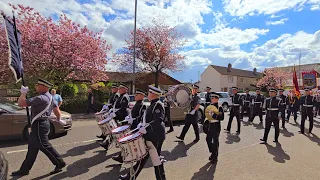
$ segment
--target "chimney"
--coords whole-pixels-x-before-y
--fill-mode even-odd
[[[253,70],[253,74],[255,74],[256,76],[257,70],[255,67]]]
[[[229,62],[227,69],[228,72],[231,72],[232,68],[231,62],[230,64]]]

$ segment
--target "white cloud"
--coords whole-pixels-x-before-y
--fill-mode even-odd
[[[280,25],[285,23],[288,19],[289,18],[285,18],[281,19],[277,21],[268,21],[267,20],[266,25]]]
[[[284,10],[291,9],[301,10],[303,8],[308,5],[319,5],[320,1],[320,0],[266,0],[223,0],[223,3],[225,11],[229,13],[233,16],[244,16],[248,15],[250,16],[263,14],[266,15],[271,15]]]
[[[309,9],[312,11],[320,10],[320,5],[314,5]]]

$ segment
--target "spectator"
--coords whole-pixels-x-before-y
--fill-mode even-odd
[[[51,95],[53,96],[53,100],[56,101],[56,102],[60,108],[61,104],[62,106],[62,101],[63,101],[61,96],[58,94],[56,94],[56,90],[54,89],[51,90]]]
[[[93,93],[91,88],[89,88],[88,91],[88,101],[87,114],[89,114],[91,109],[95,112],[97,112],[97,111],[93,105],[94,104],[94,100]]]

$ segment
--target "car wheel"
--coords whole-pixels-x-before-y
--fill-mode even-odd
[[[201,123],[205,122],[204,121],[204,114],[202,110],[198,110],[197,113],[197,121]]]
[[[229,108],[227,103],[223,103],[222,107],[224,112],[226,112],[230,109]]]
[[[50,131],[48,136],[50,140],[51,139],[55,136],[55,129],[53,124],[51,122],[50,124]]]

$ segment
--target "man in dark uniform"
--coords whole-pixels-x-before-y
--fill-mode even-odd
[[[207,92],[205,97],[206,101],[205,106],[206,107],[211,104],[211,99],[210,94],[211,88],[210,87],[206,87],[206,92]]]
[[[116,101],[114,107],[115,112],[111,113],[111,116],[114,117],[114,118],[118,124],[125,119],[128,114],[127,108],[129,108],[129,97],[127,93],[128,89],[129,89],[128,86],[122,83],[119,84],[119,89],[118,91],[120,95],[118,99]],[[116,156],[112,157],[112,159],[118,162],[122,163],[123,161],[121,154],[120,152],[118,156]],[[109,146],[109,144],[106,145]]]
[[[309,88],[305,88],[304,91],[305,91],[305,95],[301,97],[300,101],[302,113],[301,117],[301,121],[300,130],[299,132],[302,134],[304,134],[305,126],[305,121],[307,118],[308,116],[309,120],[309,133],[312,133],[313,125],[313,114],[316,109],[316,102],[315,97],[310,95],[310,90]]]
[[[250,94],[249,93],[249,89],[246,89],[246,93],[242,98],[242,107],[241,111],[240,120],[243,120],[244,112],[245,111],[246,111],[249,118],[250,118],[251,114],[251,103],[252,99]]]
[[[316,105],[317,103],[316,110],[316,114],[315,112],[316,116],[318,116],[316,115],[320,116],[320,91],[318,91],[316,95]]]
[[[213,120],[207,120],[211,123],[210,124],[209,130],[207,134],[206,140],[211,156],[209,157],[209,161],[212,163],[217,163],[218,159],[219,139],[220,132],[221,130],[221,125],[220,123],[223,119],[224,121],[224,112],[222,107],[218,105],[218,101],[220,96],[220,94],[213,92],[212,92],[210,96],[211,96],[211,105],[215,106],[219,111],[219,113],[217,114],[213,112],[209,112]]]
[[[264,96],[260,94],[260,87],[257,87],[256,90],[256,95],[252,97],[253,108],[253,112],[252,115],[249,120],[251,122],[253,122],[254,118],[258,115],[260,119],[260,123],[264,122],[263,121],[262,116],[263,116],[263,112],[262,110],[263,104],[265,100],[265,97]]]
[[[166,120],[167,118],[168,124],[170,127],[170,129],[166,132],[169,133],[174,131],[173,127],[173,123],[171,119],[171,115],[170,110],[171,108],[169,103],[166,97],[165,97],[164,101],[165,115]],[[167,89],[166,91],[165,89],[165,93],[168,93]]]
[[[56,167],[50,174],[54,174],[62,171],[62,168],[66,166],[66,164],[63,160],[61,156],[52,146],[48,140],[48,135],[50,131],[50,123],[49,118],[52,110],[56,116],[58,121],[60,121],[61,113],[59,109],[58,105],[53,99],[51,95],[48,91],[53,85],[49,82],[43,79],[39,79],[36,85],[36,91],[39,95],[32,98],[26,99],[26,95],[29,90],[28,87],[21,86],[21,95],[18,100],[18,106],[24,107],[31,106],[31,132],[29,136],[28,149],[27,153],[26,158],[23,163],[19,170],[12,173],[13,176],[23,176],[29,174],[29,171],[32,167],[36,159],[39,150],[43,152],[50,160]]]
[[[299,109],[300,105],[300,101],[296,96],[294,90],[291,95],[288,95],[288,106],[287,117],[287,121],[289,121],[291,115],[293,112],[294,118],[295,123],[297,119],[297,113]]]
[[[240,95],[237,93],[238,89],[237,87],[232,87],[232,90],[233,94],[231,108],[230,115],[227,127],[228,128],[224,129],[224,130],[229,133],[231,129],[232,122],[234,117],[236,117],[237,121],[237,133],[240,134],[240,127],[241,129],[240,114],[239,109],[242,102]]]
[[[126,116],[125,120],[128,121],[129,124],[131,124],[131,130],[136,129],[138,124],[143,121],[143,115],[146,109],[146,105],[143,104],[143,100],[146,95],[146,94],[143,90],[137,89],[136,88],[135,99],[136,102],[131,111],[131,115]]]
[[[166,179],[163,165],[159,157],[161,150],[163,142],[165,139],[165,129],[163,124],[165,116],[164,108],[159,98],[160,94],[162,93],[160,89],[152,86],[149,86],[148,98],[151,103],[149,107],[146,110],[145,118],[146,122],[138,125],[140,133],[144,134],[144,138],[145,138],[149,153],[140,161],[135,164],[133,168],[136,173],[134,177],[130,177],[130,173],[120,177],[121,180],[132,180],[137,178],[150,156],[155,170],[155,175],[157,180],[164,180]],[[145,123],[150,125],[145,128]]]
[[[104,106],[102,110],[102,111],[104,110],[108,110],[113,108],[114,104],[119,96],[118,97],[117,91],[118,93],[118,86],[116,84],[112,84],[112,88],[111,89],[112,93],[108,100],[108,103],[105,105]],[[99,136],[96,137],[99,138],[106,139],[106,136],[103,135],[103,133]]]
[[[286,123],[285,115],[285,111],[287,107],[288,103],[287,98],[288,97],[283,94],[284,90],[280,88],[279,90],[278,88],[279,94],[278,98],[279,97],[282,101],[281,102],[280,110],[279,111],[281,112],[282,128],[285,128],[285,121]]]
[[[275,130],[275,138],[273,142],[274,142],[278,143],[278,139],[280,131],[279,128],[279,119],[281,118],[281,114],[280,109],[282,101],[281,98],[280,98],[276,96],[277,92],[277,90],[273,88],[270,88],[269,90],[269,94],[270,98],[267,98],[265,102],[264,107],[266,110],[266,116],[265,129],[264,136],[261,140],[260,138],[261,142],[262,140],[261,144],[266,144],[267,142],[268,136],[272,123],[273,123]]]
[[[198,142],[200,140],[198,123],[197,122],[197,112],[200,106],[200,98],[197,94],[197,92],[199,88],[200,87],[194,84],[192,87],[193,87],[192,92],[192,100],[190,106],[190,112],[186,115],[185,120],[185,125],[180,135],[181,136],[175,136],[179,139],[183,141],[186,134],[189,129],[191,124],[193,125],[194,133],[195,131],[195,138],[194,142]]]

